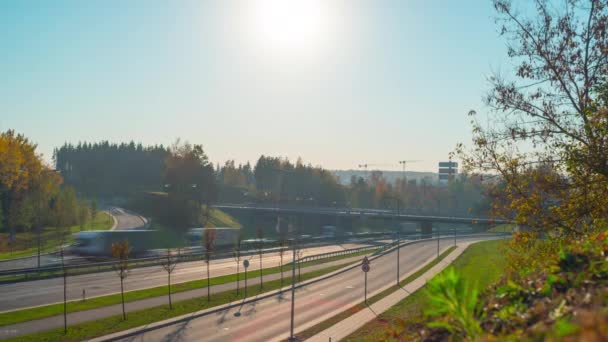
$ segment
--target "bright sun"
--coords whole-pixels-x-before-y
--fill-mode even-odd
[[[256,4],[254,18],[255,21],[254,26],[257,31],[256,36],[262,45],[266,46],[272,49],[289,50],[296,50],[299,52],[314,50],[324,39],[327,32],[327,14],[326,1],[320,0],[258,0]]]

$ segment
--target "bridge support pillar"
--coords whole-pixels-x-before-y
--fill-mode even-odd
[[[432,222],[425,221],[420,223],[420,226],[422,238],[431,238],[432,236],[433,230],[433,226]]]

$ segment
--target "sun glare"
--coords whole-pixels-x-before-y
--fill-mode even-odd
[[[327,10],[326,5],[323,0],[259,0],[256,4],[254,18],[255,21],[254,26],[257,31],[256,36],[262,45],[274,49],[304,51],[309,50],[313,50],[323,41],[324,37],[327,33]]]

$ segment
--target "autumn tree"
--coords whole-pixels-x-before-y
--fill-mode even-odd
[[[217,233],[215,229],[211,228],[205,228],[203,235],[204,259],[206,264],[207,278],[207,300],[210,301],[210,261],[215,249],[215,245],[217,237]]]
[[[606,77],[608,73],[608,9],[604,0],[574,0],[559,2],[534,0],[535,15],[527,17],[509,0],[493,0],[501,33],[508,40],[508,55],[516,65],[514,76],[495,75],[490,78],[492,88],[485,100],[491,111],[485,123],[471,111],[474,137],[472,150],[466,150],[461,144],[458,149],[468,168],[485,175],[489,193],[495,200],[494,210],[496,214],[537,230],[561,235],[584,234],[593,229],[607,228],[608,207],[604,195],[608,189],[608,111]]]
[[[126,279],[129,273],[129,257],[131,250],[128,240],[123,240],[125,241],[112,243],[111,248],[111,254],[116,260],[113,266],[116,273],[120,279],[121,287],[121,296],[122,308],[123,320],[126,320],[125,304],[124,299],[124,279]]]
[[[237,287],[236,292],[237,296],[239,295],[240,285],[240,268],[242,253],[243,244],[242,246],[243,238],[242,230],[240,228],[239,230],[236,237],[234,241],[233,254],[234,259],[236,263],[237,270],[236,274],[237,278]]]
[[[204,223],[209,215],[209,205],[215,200],[217,193],[214,170],[201,145],[192,145],[188,143],[182,143],[178,140],[172,147],[166,160],[164,174],[165,189],[169,198],[168,206],[169,212],[168,219],[172,224],[183,227]]]
[[[260,289],[263,289],[263,263],[262,265],[264,246],[264,235],[263,228],[259,226],[256,230],[256,240],[255,238],[254,246],[258,253],[259,259],[260,268],[259,272],[260,276]]]
[[[90,205],[90,212],[92,223],[93,221],[94,223],[98,213],[97,199],[92,199]]]
[[[283,285],[283,260],[285,252],[289,242],[287,229],[281,225],[281,221],[279,217],[277,220],[277,224],[276,231],[277,229],[279,247],[280,265],[280,274],[281,274],[280,278],[281,288]]]
[[[171,275],[175,269],[177,265],[178,261],[178,256],[173,254],[171,250],[172,249],[167,249],[166,252],[166,256],[162,261],[162,265],[163,269],[167,272],[168,282],[168,290],[169,308],[172,309],[171,286]]]
[[[86,205],[82,204],[84,205],[80,205],[79,212],[79,220],[80,230],[86,229],[85,228],[87,224],[90,220],[90,213],[89,209]]]

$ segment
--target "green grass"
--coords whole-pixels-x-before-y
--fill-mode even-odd
[[[502,224],[493,227],[487,230],[487,232],[496,233],[512,232],[512,228],[513,229],[515,225],[513,224]]]
[[[37,253],[37,236],[35,232],[23,232],[15,234],[15,241],[12,252],[8,242],[8,233],[0,233],[0,260],[32,256]],[[41,252],[45,253],[54,251],[62,244],[57,233],[57,228],[53,227],[45,227],[42,232],[41,237]],[[107,213],[99,211],[96,215],[95,219],[84,226],[84,230],[106,230],[112,228],[113,221]],[[65,244],[73,242],[73,237],[71,233],[75,233],[81,231],[80,225],[73,225],[64,229],[71,234],[66,235]]]
[[[63,303],[59,303],[39,307],[4,313],[0,314],[0,326],[4,326],[32,320],[44,318],[63,314]],[[120,294],[111,294],[113,295],[102,296],[89,299],[85,301],[74,301],[68,302],[68,312],[74,312],[88,310],[121,303],[121,298]],[[155,297],[167,295],[167,286],[161,286],[152,288],[125,292],[125,302],[130,302]],[[207,286],[207,279],[171,284],[172,293],[181,292],[203,288]],[[361,252],[349,255],[339,256],[302,263],[300,267],[302,268],[367,254],[371,252]],[[211,286],[234,282],[236,282],[237,278],[236,274],[222,276],[209,278]],[[264,268],[261,275],[267,275],[279,273],[280,267]],[[248,279],[258,278],[260,275],[260,270],[250,271],[247,275]],[[286,272],[291,270],[291,266],[284,266],[282,271]],[[240,281],[244,281],[244,274],[241,267]],[[205,269],[201,267],[201,276]],[[255,257],[250,262],[256,262]],[[120,280],[116,278],[117,283]]]
[[[207,227],[225,227],[238,228],[242,228],[242,225],[235,218],[221,210],[214,208],[210,210],[210,217],[207,223]]]
[[[370,305],[398,290],[400,288],[395,285],[379,293],[372,297],[368,298],[368,305],[363,302],[359,303],[352,307],[336,315],[301,332],[296,335],[305,340],[321,332],[365,308]],[[402,287],[415,280],[437,264],[453,251],[456,247],[452,246],[441,254],[438,258],[436,258],[400,282],[400,286]]]
[[[168,319],[174,317],[206,309],[239,300],[244,298],[243,291],[237,296],[236,291],[233,290],[211,295],[211,301],[207,301],[206,297],[197,298],[173,303],[173,310],[168,309],[168,304],[148,309],[131,312],[127,314],[127,320],[123,321],[121,315],[112,316],[94,321],[68,326],[68,332],[65,336],[62,328],[58,328],[43,332],[7,339],[7,341],[79,341],[88,339]],[[253,297],[259,294],[275,290],[280,288],[280,280],[275,280],[264,284],[263,290],[260,290],[259,286],[250,286],[248,289],[248,297]],[[338,265],[307,273],[302,275],[302,280],[306,280],[318,277],[342,268],[345,265]]]
[[[425,292],[421,288],[380,315],[374,320],[368,323],[343,340],[346,341],[394,341],[419,339],[417,332],[426,328],[426,322],[423,313],[427,300]],[[506,264],[506,258],[501,252],[499,247],[504,241],[498,240],[480,242],[472,245],[460,256],[452,264],[456,271],[467,279],[478,284],[480,289],[484,289],[494,282],[498,280],[502,273]]]

